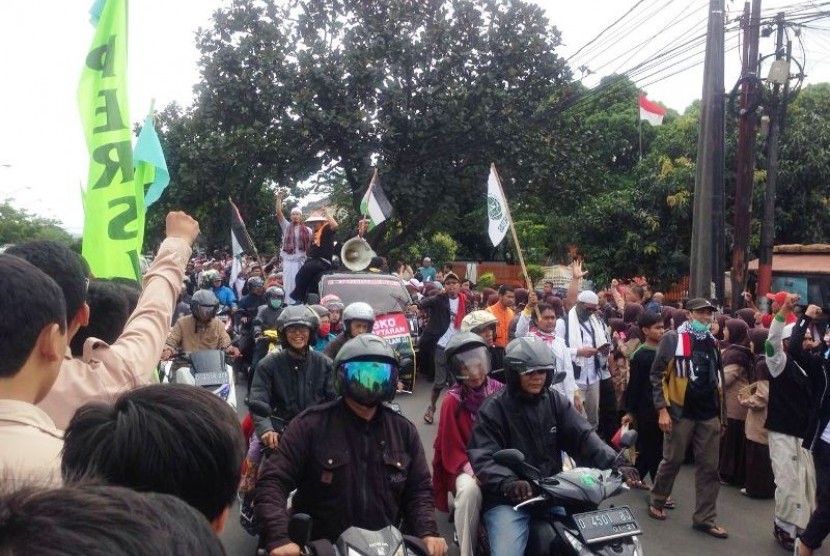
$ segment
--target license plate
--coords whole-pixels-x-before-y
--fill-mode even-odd
[[[580,533],[587,544],[592,544],[618,538],[642,534],[639,524],[628,506],[618,506],[618,507],[572,515],[573,519]]]

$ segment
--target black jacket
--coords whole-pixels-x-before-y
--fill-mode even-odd
[[[255,371],[249,399],[265,402],[270,405],[276,418],[286,424],[298,414],[309,407],[325,401],[333,400],[336,396],[333,385],[333,365],[331,359],[320,353],[309,350],[304,359],[295,359],[286,349],[272,352],[260,361]],[[260,437],[266,432],[275,430],[271,419],[253,415],[256,433]]]
[[[445,292],[431,297],[424,298],[418,302],[419,309],[429,311],[429,319],[426,327],[419,338],[419,346],[425,345],[434,344],[440,339],[447,330],[450,325],[453,316],[451,312],[449,298]],[[469,310],[471,304],[467,303],[464,310]],[[465,295],[461,292],[458,296]]]
[[[830,421],[830,395],[828,395],[828,361],[819,355],[804,351],[803,346],[803,339],[813,319],[804,315],[795,323],[789,343],[789,354],[807,373],[810,380],[813,404],[810,409],[810,416],[803,443],[804,448],[814,450],[819,439]]]
[[[323,353],[329,357],[334,360],[342,347],[351,338],[347,337],[346,332],[342,330],[334,339],[329,342],[323,350]]]
[[[402,528],[404,532],[418,537],[438,536],[430,473],[421,441],[414,425],[404,417],[382,405],[368,423],[356,415],[342,399],[310,408],[294,419],[280,441],[276,454],[267,460],[257,481],[255,507],[268,551],[288,543],[289,513],[285,506],[289,493],[296,488],[292,510],[309,514],[313,520],[313,535],[315,539],[326,538],[333,542],[351,525],[374,531],[391,524]]]
[[[278,309],[274,309],[269,305],[267,304],[259,307],[256,315],[253,321],[253,331],[255,336],[261,335],[264,330],[275,330],[278,316],[282,313],[283,308]]]
[[[563,469],[560,451],[565,451],[580,464],[605,469],[610,467],[617,455],[592,430],[590,424],[578,413],[569,400],[554,390],[548,390],[530,399],[517,395],[508,387],[494,394],[484,402],[478,413],[468,446],[468,456],[483,493],[483,511],[502,504],[511,504],[504,494],[507,484],[519,478],[512,470],[496,463],[493,458],[494,452],[507,448],[516,448],[524,453],[526,462],[540,469],[545,476],[554,475]]]

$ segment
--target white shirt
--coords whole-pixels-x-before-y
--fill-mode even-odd
[[[455,318],[457,314],[459,306],[459,298],[448,298],[450,310],[450,323],[447,329],[436,344],[444,349],[450,340],[458,330],[455,325]]]

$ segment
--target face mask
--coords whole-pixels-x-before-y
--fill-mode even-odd
[[[329,323],[322,323],[324,324],[320,324],[319,329],[320,335],[324,337],[328,336],[330,332],[331,328],[331,324]]]
[[[270,300],[270,306],[274,309],[279,309],[282,305],[283,301],[280,299],[274,299]]]
[[[691,326],[694,331],[699,332],[705,332],[709,330],[709,325],[708,325],[696,320],[693,320]]]

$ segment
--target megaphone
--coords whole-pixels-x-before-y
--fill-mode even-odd
[[[369,265],[372,259],[376,254],[372,249],[366,240],[360,237],[355,237],[345,242],[341,249],[340,257],[344,266],[350,270],[355,271],[360,271],[366,269]]]

